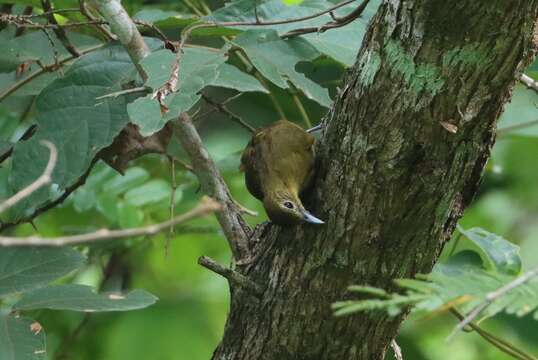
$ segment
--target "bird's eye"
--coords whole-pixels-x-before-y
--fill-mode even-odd
[[[294,207],[293,203],[289,201],[287,201],[283,203],[284,206],[289,209],[293,209]]]

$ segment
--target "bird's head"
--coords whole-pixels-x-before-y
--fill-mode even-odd
[[[298,196],[289,191],[277,191],[265,197],[263,202],[268,216],[271,220],[271,221],[280,225],[295,225],[304,222],[315,224],[324,224],[324,222],[311,214],[310,212],[306,210]]]

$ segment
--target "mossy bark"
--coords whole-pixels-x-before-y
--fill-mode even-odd
[[[390,340],[395,337],[402,318],[392,319],[384,314],[361,314],[340,318],[332,317],[330,304],[350,297],[346,289],[350,284],[363,284],[391,288],[393,279],[430,271],[462,212],[475,195],[494,140],[496,123],[518,74],[533,57],[535,21],[538,16],[538,0],[419,0],[415,1],[389,0],[383,3],[372,21],[354,67],[348,72],[342,89],[324,122],[325,127],[319,149],[319,169],[309,208],[327,223],[323,226],[308,225],[291,228],[269,227],[254,248],[255,262],[238,269],[266,289],[260,300],[239,289],[232,289],[231,308],[223,339],[212,359],[323,360],[383,359]]]

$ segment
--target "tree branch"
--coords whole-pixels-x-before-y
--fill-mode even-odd
[[[473,322],[471,322],[468,324],[472,331],[475,331],[479,335],[486,341],[501,351],[517,359],[524,360],[537,360],[534,356],[530,355],[519,349],[513,345],[504,340],[497,337],[482,328]],[[451,307],[450,312],[461,321],[465,318],[457,309]]]
[[[57,161],[57,150],[54,144],[46,140],[41,140],[40,144],[48,148],[50,153],[49,160],[42,175],[32,183],[23,189],[18,192],[14,195],[0,204],[0,214],[13,206],[23,199],[29,196],[34,192],[51,182],[51,176]]]
[[[523,73],[518,78],[525,86],[526,84],[527,88],[533,89],[536,92],[538,92],[538,81],[535,81],[534,79],[527,75]]]
[[[262,287],[244,275],[232,269],[223,266],[215,261],[209,257],[205,256],[201,256],[198,260],[198,264],[220,275],[225,278],[229,281],[230,285],[235,286],[246,289],[249,292],[259,298],[263,293]]]
[[[201,93],[203,100],[206,102],[217,110],[227,115],[232,120],[244,128],[252,134],[256,133],[256,129],[246,122],[238,115],[229,110],[224,103],[220,103],[215,101],[206,95]]]
[[[140,236],[147,236],[154,235],[171,227],[216,211],[220,210],[221,206],[215,201],[209,198],[205,197],[198,206],[188,212],[178,216],[170,220],[157,224],[151,226],[117,230],[102,229],[95,232],[80,235],[68,236],[53,238],[45,238],[37,236],[23,237],[0,237],[0,246],[29,246],[58,247],[72,245],[90,244],[101,241]]]
[[[65,31],[58,23],[55,18],[54,14],[54,10],[52,7],[50,0],[41,0],[43,10],[47,13],[46,17],[50,24],[54,24],[59,26],[53,30],[57,37],[68,52],[75,57],[81,56],[81,54],[76,48],[69,40]]]
[[[369,0],[363,0],[363,2],[353,11],[347,15],[342,17],[338,17],[332,16],[333,21],[327,23],[319,27],[311,27],[292,30],[280,36],[283,38],[288,38],[300,35],[311,33],[321,33],[334,28],[342,27],[350,23],[361,16],[369,2]]]
[[[144,81],[147,79],[147,75],[139,64],[139,61],[151,53],[147,45],[144,41],[134,22],[127,13],[119,0],[92,0],[92,2],[108,23],[113,33],[118,36],[119,41],[124,45],[139,73]]]
[[[199,135],[192,122],[190,116],[186,113],[182,113],[177,120],[174,121],[174,132],[191,161],[192,167],[200,182],[203,191],[210,196],[216,199],[223,207],[223,211],[217,213],[217,218],[228,241],[235,260],[239,260],[248,255],[248,249],[247,242],[249,230],[232,198],[226,185],[219,171],[206,150]]]

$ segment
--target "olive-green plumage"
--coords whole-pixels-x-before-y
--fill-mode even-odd
[[[243,152],[241,160],[241,168],[245,173],[245,180],[247,188],[251,194],[263,202],[264,207],[269,217],[273,222],[283,225],[291,225],[305,221],[313,223],[324,223],[305,210],[299,196],[311,183],[314,173],[314,152],[315,138],[297,125],[288,121],[280,120],[265,128],[259,130],[255,133]]]

